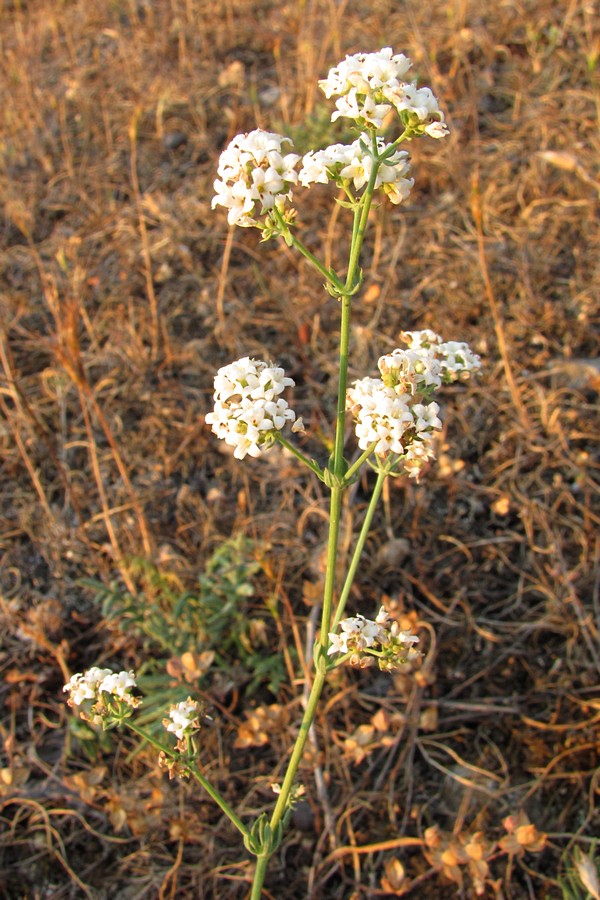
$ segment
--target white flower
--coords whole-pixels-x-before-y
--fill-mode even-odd
[[[216,194],[212,201],[213,208],[218,204],[228,208],[228,224],[233,225],[238,224],[249,227],[258,223],[250,214],[254,211],[257,198],[249,189],[247,184],[243,180],[236,181],[231,185],[219,180],[214,182]]]
[[[422,469],[427,462],[435,458],[433,439],[432,435],[420,435],[421,440],[417,440],[411,443],[403,460],[404,468],[409,477],[418,480]]]
[[[351,410],[355,419],[355,429],[360,449],[366,450],[375,445],[375,453],[383,458],[390,452],[402,457],[405,473],[417,479],[425,463],[434,457],[434,432],[442,428],[438,403],[428,401],[432,393],[441,387],[442,383],[449,383],[459,378],[464,380],[481,365],[479,358],[465,343],[453,342],[444,343],[439,335],[430,329],[402,333],[402,339],[409,345],[407,349],[398,348],[378,360],[381,379],[366,378],[356,382],[347,392],[347,409]]]
[[[409,644],[418,643],[419,639],[417,635],[413,635],[409,632],[401,631],[397,622],[393,622],[390,629],[390,636],[404,644]]]
[[[351,409],[355,419],[355,431],[360,449],[366,450],[375,443],[374,453],[382,457],[392,453],[402,457],[405,470],[410,477],[417,478],[426,461],[435,457],[433,445],[433,431],[442,428],[438,403],[413,403],[411,394],[401,392],[401,384],[396,387],[386,386],[380,379],[364,378],[347,391],[347,408]]]
[[[471,372],[481,369],[481,361],[479,356],[472,351],[466,343],[451,341],[445,343],[438,334],[430,330],[426,329],[421,331],[412,331],[403,332],[401,336],[403,341],[408,344],[409,350],[423,354],[423,358],[428,357],[438,360],[440,376],[445,383],[450,383],[458,379],[467,380]],[[402,353],[406,351],[394,351],[394,353]]]
[[[98,697],[99,686],[105,677],[112,674],[110,669],[101,669],[97,667],[92,667],[84,673],[78,673],[72,676],[68,683],[64,687],[62,690],[69,693],[69,705],[74,706],[78,706],[82,704],[87,700],[95,701]]]
[[[378,658],[380,669],[390,671],[407,661],[420,655],[411,646],[420,640],[417,636],[400,630],[398,623],[392,620],[383,606],[374,621],[359,615],[343,619],[340,623],[340,634],[329,633],[330,644],[327,655],[339,654],[343,656],[351,653],[350,660],[351,664],[363,667],[374,662],[373,656]]]
[[[467,380],[472,372],[481,369],[481,361],[479,356],[471,351],[467,343],[450,341],[440,344],[439,351],[441,359],[442,375],[446,381]]]
[[[92,667],[84,673],[75,674],[64,687],[64,691],[69,693],[68,705],[73,706],[81,706],[86,704],[87,708],[94,706],[94,712],[100,711],[100,715],[93,716],[92,721],[97,722],[101,721],[103,711],[106,716],[106,699],[102,694],[107,694],[135,708],[140,704],[140,700],[130,693],[130,689],[137,686],[134,671],[123,671],[116,673],[111,670]]]
[[[347,644],[348,635],[344,633],[340,635],[333,633],[329,633],[330,644],[327,655],[332,655],[336,653],[344,654],[349,652]]]
[[[257,457],[273,443],[277,432],[281,431],[287,422],[292,423],[296,420],[295,413],[280,395],[285,387],[294,385],[293,380],[284,374],[284,370],[262,361],[245,357],[220,369],[215,377],[214,410],[205,416],[205,421],[212,426],[212,431],[234,449],[234,457],[241,459],[248,455]]]
[[[131,699],[130,689],[136,686],[135,672],[131,671],[123,671],[116,673],[111,672],[104,677],[99,686],[99,691],[108,693],[128,703]]]
[[[424,127],[424,132],[434,139],[440,139],[446,136],[449,132],[449,131],[446,125],[442,120],[431,122]],[[443,115],[441,111],[439,115]]]
[[[305,187],[313,183],[327,183],[329,179],[335,177],[340,168],[348,163],[352,157],[354,145],[335,144],[321,150],[311,151],[302,158],[302,165],[298,177],[300,183]]]
[[[391,353],[381,357],[378,362],[378,367],[385,383],[398,391],[414,394],[418,390],[426,387],[439,388],[441,384],[441,366],[436,353],[434,345],[429,347],[423,346],[408,349],[398,348]]]
[[[199,704],[189,697],[187,699],[171,706],[169,713],[169,718],[163,720],[163,724],[167,731],[174,733],[180,741],[185,735],[190,735],[200,729],[200,719],[201,709]]]
[[[375,442],[374,452],[380,456],[385,456],[390,452],[401,455],[405,452],[403,437],[406,431],[413,426],[414,422],[408,403],[408,396],[399,394],[391,387],[386,387],[380,379],[366,378],[356,382],[347,392],[347,408],[351,409],[356,420],[356,433],[360,449],[366,450]]]
[[[376,623],[384,627],[390,624],[391,618],[384,606],[381,606],[378,614],[375,619]]]
[[[341,117],[345,117],[371,124],[377,128],[381,127],[386,116],[393,107],[389,104],[376,104],[371,96],[360,96],[358,89],[353,88],[345,95],[340,97],[336,102],[336,110],[331,117],[332,122]]]
[[[266,132],[258,129],[248,134],[242,134],[235,137],[221,155],[218,168],[219,179],[214,182],[215,195],[211,206],[221,205],[228,209],[228,222],[246,227],[258,225],[258,220],[276,207],[282,213],[287,202],[291,201],[291,187],[297,183],[298,177],[295,167],[300,157],[292,153],[283,155],[283,144],[291,140],[276,133]]]
[[[337,95],[343,95],[353,88],[357,88],[364,94],[381,90],[384,86],[395,87],[411,66],[410,61],[402,54],[393,55],[391,48],[384,48],[378,52],[349,55],[337,66],[329,70],[328,78],[318,81],[327,98]]]
[[[406,331],[401,334],[402,340],[408,345],[409,349],[417,350],[423,348],[438,347],[442,342],[442,338],[435,332],[429,329],[425,329],[418,331]]]
[[[340,184],[351,182],[356,190],[361,190],[369,181],[373,166],[373,157],[370,151],[371,143],[371,135],[363,134],[350,145],[336,144],[319,151],[312,151],[303,157],[303,165],[299,173],[299,181],[304,187],[314,183],[326,183],[331,179]],[[407,198],[414,181],[405,177],[410,169],[408,152],[396,149],[379,167],[374,187],[383,189],[393,203],[397,204]],[[392,146],[379,136],[377,140],[377,152],[381,155]]]
[[[426,404],[417,403],[412,405],[412,412],[414,420],[414,427],[418,437],[422,437],[422,433],[442,428],[442,423],[438,415],[440,409],[438,404],[434,402]]]
[[[376,53],[361,53],[347,56],[339,65],[331,69],[326,79],[320,80],[319,84],[328,99],[336,95],[336,110],[332,116],[332,121],[341,116],[347,117],[379,129],[388,113],[394,108],[414,134],[426,133],[435,138],[442,138],[447,132],[443,115],[435,97],[428,87],[417,88],[416,82],[408,83],[403,80],[412,64],[403,54],[394,55],[391,48],[384,48]]]
[[[429,87],[416,88],[416,82],[409,84],[401,84],[395,87],[387,86],[382,90],[383,95],[395,108],[400,113],[406,113],[408,122],[412,127],[421,126],[418,131],[422,131],[435,138],[442,138],[449,132],[444,123],[444,115],[440,108],[436,99]]]
[[[403,176],[408,169],[408,164],[404,167],[398,164],[394,165],[387,162],[380,168],[377,176],[376,187],[382,187],[389,200],[395,205],[399,205],[403,201],[407,199],[414,183],[414,179],[407,179]]]
[[[345,654],[349,652],[362,651],[386,640],[385,630],[379,622],[368,619],[360,615],[346,618],[340,621],[341,634],[329,633],[330,643],[328,655],[336,653]]]

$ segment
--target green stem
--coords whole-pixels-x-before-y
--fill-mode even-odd
[[[338,389],[335,438],[333,457],[333,472],[340,480],[344,475],[344,443],[347,378],[350,329],[351,297],[345,294],[341,299],[341,315],[339,361]]]
[[[347,573],[338,603],[334,619],[330,630],[334,632],[342,618],[345,608],[372,522],[375,511],[381,494],[384,481],[387,476],[387,472],[380,470],[369,503],[367,510]]]
[[[360,223],[361,211],[361,205],[360,201],[354,206],[353,226],[352,231],[351,246],[354,244]]]
[[[335,287],[338,292],[343,291],[344,285],[334,272],[327,269],[323,263],[307,248],[301,240],[296,237],[284,219],[280,211],[274,206],[272,212],[278,224],[281,229],[281,233],[285,240],[297,249],[326,279],[328,283]]]
[[[406,140],[410,139],[411,132],[405,129],[405,131],[383,152],[379,158],[383,161],[391,156],[402,142]]]
[[[273,812],[270,824],[272,829],[276,827],[283,817],[287,808],[289,797],[304,750],[315,715],[317,706],[325,681],[326,674],[324,670],[316,673],[307,702],[297,738],[295,743],[277,802]]]
[[[336,563],[341,513],[341,506],[343,487],[334,485],[331,490],[329,531],[326,570],[323,597],[323,606],[321,620],[320,644],[325,653],[327,649],[329,626],[331,619],[335,586]]]
[[[360,254],[365,233],[379,165],[375,159],[367,187],[355,212],[355,216],[349,262],[344,293],[341,297],[342,304],[340,330],[339,371],[336,428],[333,469],[335,475],[341,478],[345,475],[343,454],[348,362],[350,327],[351,296],[354,291],[359,267]]]
[[[318,672],[313,683],[299,731],[286,772],[279,796],[270,821],[271,829],[275,829],[283,818],[288,807],[289,797],[310,731],[320,697],[325,681],[326,674],[324,670]],[[272,854],[258,856],[255,869],[252,888],[251,900],[260,900],[263,885],[270,857]]]
[[[335,286],[341,301],[338,390],[334,448],[329,468],[335,476],[331,488],[329,533],[320,635],[315,664],[315,675],[299,730],[270,823],[272,831],[279,826],[289,805],[289,799],[326,679],[326,658],[335,589],[335,580],[342,498],[348,483],[345,478],[344,442],[346,395],[350,331],[351,297],[356,288],[361,248],[366,230],[375,183],[380,164],[375,158],[369,182],[356,210],[345,286],[334,273],[330,272],[286,229],[292,243],[326,278],[329,283]],[[260,900],[270,854],[258,856],[253,883],[251,900]],[[355,573],[368,530],[364,523],[359,537],[360,551],[356,550],[352,562],[352,579]],[[367,511],[367,518],[370,525],[384,476],[380,474],[375,489],[377,496],[375,502],[371,502]],[[351,579],[347,576],[344,586],[345,600],[350,591]],[[355,463],[350,470],[353,475],[357,468]]]
[[[300,461],[322,480],[323,480],[323,472],[317,463],[306,456],[286,439],[280,432],[277,432],[276,437],[277,441],[283,445],[287,449]]]
[[[275,829],[283,818],[288,807],[289,797],[310,731],[322,690],[325,682],[326,674],[324,670],[317,672],[311,690],[295,744],[290,759],[278,799],[272,815],[270,823],[271,829]],[[251,900],[260,900],[262,888],[270,856],[258,856],[254,876],[251,896]]]
[[[377,445],[377,441],[374,441],[361,455],[346,472],[344,478],[345,485],[351,482],[353,476],[373,452]]]
[[[360,255],[364,238],[366,231],[375,185],[381,163],[378,158],[374,158],[369,180],[367,187],[359,203],[360,215],[358,221],[358,227],[354,226],[353,237],[347,274],[345,288],[347,293],[351,293],[355,287],[359,264]]]
[[[297,237],[289,230],[289,236],[294,247],[316,268],[337,291],[343,291],[344,287],[343,283],[338,278],[335,273],[327,269]]]
[[[257,857],[253,882],[250,900],[260,900],[262,893],[262,889],[270,857],[262,855]]]
[[[245,837],[249,837],[250,833],[246,827],[222,796],[210,783],[202,774],[194,763],[186,760],[185,763],[198,782],[240,832]],[[126,719],[123,723],[135,733],[160,751],[164,752],[167,757],[177,762],[180,758],[179,754],[169,747],[158,741],[144,730],[135,725],[130,719]]]

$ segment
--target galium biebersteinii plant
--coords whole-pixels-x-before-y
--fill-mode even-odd
[[[323,275],[327,291],[340,303],[340,332],[337,401],[332,455],[323,466],[308,457],[283,434],[305,430],[282,394],[294,382],[275,363],[243,357],[218,369],[214,384],[214,410],[205,416],[215,435],[233,448],[235,458],[260,457],[279,442],[295,455],[330,490],[330,519],[320,634],[313,648],[313,677],[302,721],[271,816],[265,812],[247,826],[199,769],[196,750],[198,733],[203,723],[203,709],[192,697],[173,706],[163,722],[167,735],[178,739],[174,747],[145,734],[129,716],[139,702],[130,692],[135,685],[134,674],[95,669],[73,677],[65,689],[70,693],[70,704],[88,718],[107,727],[124,723],[159,749],[159,762],[173,778],[193,775],[241,833],[246,849],[257,858],[250,900],[260,899],[268,863],[277,848],[302,786],[296,783],[297,772],[328,674],[342,663],[391,671],[418,657],[418,636],[402,630],[382,606],[374,620],[361,613],[343,615],[386,477],[421,477],[427,464],[435,457],[435,437],[442,424],[439,404],[431,398],[447,383],[466,380],[480,368],[480,360],[464,342],[445,341],[432,330],[407,331],[403,336],[404,345],[378,359],[379,377],[367,376],[347,385],[351,307],[362,285],[361,254],[372,204],[376,195],[398,206],[408,198],[413,183],[408,152],[399,145],[423,136],[442,139],[447,133],[444,117],[431,90],[406,79],[412,63],[387,47],[378,52],[349,55],[319,83],[327,98],[336,98],[332,119],[349,118],[358,131],[355,141],[308,151],[301,160],[287,137],[259,129],[235,137],[221,155],[212,206],[225,206],[230,225],[259,228],[264,240],[281,237]],[[331,184],[346,195],[341,205],[353,213],[345,274],[329,269],[295,234],[297,215],[293,204],[300,191],[318,183]],[[342,497],[367,462],[377,474],[364,519],[342,584],[335,582]],[[346,449],[345,426],[348,413],[354,418],[356,449]]]

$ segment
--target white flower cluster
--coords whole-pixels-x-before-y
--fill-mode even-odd
[[[275,206],[282,214],[286,205],[291,199],[291,187],[297,183],[298,177],[295,167],[300,157],[292,153],[283,155],[282,145],[291,140],[278,134],[257,129],[249,133],[236,136],[221,155],[218,170],[219,178],[213,183],[216,194],[212,201],[212,206],[221,205],[228,209],[228,223],[247,227],[259,225],[258,218],[264,218]]]
[[[469,379],[471,372],[478,371],[481,367],[481,362],[480,357],[472,352],[467,343],[463,342],[446,342],[442,345],[441,368],[443,383],[449,383],[458,380],[464,381]]]
[[[435,332],[427,330],[418,332],[407,332],[402,336],[409,346],[405,349],[399,348],[379,359],[380,379],[368,377],[358,381],[347,392],[347,408],[353,412],[359,449],[366,450],[375,443],[374,453],[383,458],[392,453],[402,457],[405,471],[411,477],[418,478],[423,465],[434,456],[433,442],[435,431],[442,428],[438,403],[430,401],[430,395],[444,383],[466,378],[481,366],[479,357],[471,351],[467,344],[454,342],[445,343]]]
[[[411,404],[412,394],[397,391],[394,387],[387,387],[381,379],[366,378],[356,382],[347,392],[347,407],[351,409],[356,420],[356,433],[360,449],[366,450],[375,442],[374,452],[381,457],[385,457],[390,453],[403,457],[405,469],[413,477],[417,477],[423,464],[433,457],[432,431],[441,428],[441,421],[438,416],[439,406],[436,402]]]
[[[340,621],[341,634],[329,633],[331,643],[327,655],[332,655],[336,653],[344,654],[355,651],[359,652],[372,647],[377,643],[386,642],[386,630],[376,621],[370,620],[360,614],[354,617],[346,618]]]
[[[106,668],[92,667],[84,673],[78,673],[72,676],[68,683],[62,689],[69,694],[68,703],[71,707],[83,707],[82,714],[84,718],[88,718],[97,724],[112,711],[108,707],[116,701],[132,708],[138,707],[141,701],[131,694],[131,689],[136,687],[136,679],[133,671],[123,671],[116,673]]]
[[[343,181],[351,182],[356,190],[363,188],[369,181],[373,165],[373,157],[370,151],[371,137],[367,134],[363,134],[350,145],[336,144],[318,151],[311,151],[304,156],[298,177],[301,184],[306,187],[313,183],[326,183],[331,179],[342,185]],[[414,181],[405,177],[410,169],[407,151],[395,149],[379,168],[374,189],[382,188],[393,204],[399,204],[408,197]],[[377,151],[380,156],[391,146],[382,137],[377,136]]]
[[[337,66],[331,69],[326,79],[318,81],[327,98],[337,95],[336,110],[332,116],[332,121],[341,116],[350,118],[380,129],[386,116],[393,108],[397,111],[406,125],[417,134],[426,133],[435,138],[442,138],[447,132],[443,115],[434,96],[428,87],[417,89],[416,82],[408,83],[402,80],[411,66],[411,62],[402,54],[393,55],[392,48],[384,48],[378,52],[349,55]]]
[[[435,390],[441,386],[441,363],[433,347],[410,347],[406,349],[398,348],[379,359],[378,366],[384,383],[387,387],[414,395],[418,391],[424,392],[429,388]]]
[[[411,646],[420,639],[415,635],[401,631],[397,622],[393,621],[383,606],[374,621],[360,615],[343,619],[340,623],[341,633],[329,633],[330,644],[327,655],[339,654],[344,655],[350,654],[350,664],[366,667],[374,664],[377,657],[381,669],[390,670],[419,655]]]
[[[169,713],[169,718],[163,719],[163,724],[167,731],[174,733],[179,740],[183,740],[184,736],[190,736],[199,730],[201,726],[200,722],[201,708],[199,704],[190,697],[187,699],[171,706]]]
[[[420,353],[423,359],[436,360],[439,364],[439,373],[442,383],[447,384],[460,380],[465,381],[469,379],[472,372],[477,372],[481,367],[480,357],[472,351],[467,343],[454,341],[444,342],[440,336],[431,330],[427,329],[421,331],[405,332],[401,335],[402,339],[408,346],[408,351]],[[379,365],[381,371],[381,359]]]
[[[220,369],[215,377],[214,386],[214,411],[206,415],[205,421],[212,426],[212,431],[234,449],[234,457],[241,459],[248,455],[256,457],[273,444],[277,432],[281,431],[287,422],[294,423],[296,419],[295,413],[280,395],[286,387],[294,385],[294,381],[285,375],[283,369],[262,361],[244,357]]]

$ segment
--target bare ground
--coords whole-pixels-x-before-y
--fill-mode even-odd
[[[138,668],[164,704],[191,691],[207,699],[214,717],[200,751],[202,764],[245,817],[267,808],[297,725],[304,677],[301,659],[310,642],[321,577],[328,500],[322,488],[281,453],[241,464],[222,451],[204,423],[216,367],[247,353],[279,361],[296,381],[294,405],[307,424],[305,451],[325,460],[331,435],[338,309],[315,276],[291,252],[244,229],[228,234],[224,215],[209,208],[218,155],[231,135],[260,126],[290,134],[301,150],[329,141],[328,109],[315,84],[345,53],[391,46],[411,57],[420,82],[431,85],[448,115],[450,138],[411,144],[415,185],[408,205],[378,211],[366,255],[364,291],[355,306],[351,374],[368,375],[404,329],[432,327],[447,339],[468,340],[485,362],[479,381],[443,394],[447,426],[436,463],[420,485],[391,482],[354,591],[352,606],[370,616],[384,600],[421,635],[423,665],[391,678],[346,670],[331,684],[302,776],[307,791],[266,882],[267,898],[475,897],[474,869],[460,861],[459,849],[478,832],[492,846],[483,897],[586,897],[572,869],[578,852],[592,856],[599,823],[598,386],[599,215],[597,27],[591,3],[528,2],[332,3],[209,2],[12,2],[0,5],[2,104],[0,191],[4,205],[0,262],[2,321],[0,401],[2,454],[0,560],[3,767],[0,771],[0,890],[6,898],[240,898],[248,896],[251,868],[230,826],[193,787],[168,781],[128,736],[101,735],[72,719],[60,692],[66,677],[94,663]],[[315,188],[301,198],[303,239],[333,264],[343,264],[348,224],[326,191]],[[360,522],[370,483],[365,477],[345,509],[346,551]],[[508,853],[504,820],[522,812],[532,824],[529,840]],[[424,834],[437,825],[442,849],[423,851]],[[218,657],[205,672],[200,654],[212,648]]]

